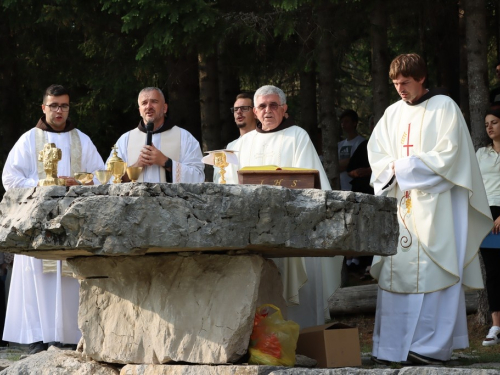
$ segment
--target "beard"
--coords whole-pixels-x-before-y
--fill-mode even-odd
[[[236,123],[237,127],[240,129],[245,128],[247,124],[245,123]]]

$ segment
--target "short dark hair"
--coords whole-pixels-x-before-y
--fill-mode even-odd
[[[57,96],[68,95],[69,97],[69,91],[61,85],[53,84],[46,89],[44,94],[42,103],[46,104],[45,103],[47,96]]]
[[[341,114],[339,118],[341,120],[345,117],[350,117],[353,122],[358,123],[359,119],[357,112],[351,109],[347,109],[349,110],[344,110]]]
[[[148,87],[144,88],[139,92],[138,97],[143,93],[148,92],[154,91],[158,92],[164,101],[166,102],[164,93],[163,93],[161,89],[157,87]]]
[[[400,73],[404,77],[410,77],[417,81],[421,80],[422,78],[426,78],[427,74],[427,67],[425,62],[423,58],[417,54],[413,53],[408,54],[402,54],[398,56],[392,61],[390,65],[389,76],[391,80],[395,80]]]
[[[243,92],[243,93],[238,94],[235,99],[235,101],[239,99],[250,99],[253,106],[253,99],[254,93],[247,92]]]

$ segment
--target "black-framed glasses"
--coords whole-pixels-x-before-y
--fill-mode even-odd
[[[238,107],[231,107],[230,109],[231,113],[239,112],[237,111],[240,110],[243,112],[247,112],[252,108],[254,107],[250,106],[240,106]]]
[[[266,105],[267,104],[261,104],[256,108],[260,111],[264,111],[268,106],[270,110],[275,111],[281,106],[285,105],[283,104],[279,104],[275,102],[273,102]]]
[[[62,112],[68,112],[70,107],[69,104],[63,104],[61,105],[53,103],[54,104],[47,105],[51,111],[55,112],[60,108]]]

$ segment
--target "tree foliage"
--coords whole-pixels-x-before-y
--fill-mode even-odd
[[[43,90],[52,83],[61,83],[71,90],[71,117],[81,130],[89,134],[105,159],[119,135],[136,126],[139,119],[136,100],[138,91],[145,86],[159,86],[172,104],[169,110],[179,124],[186,127],[201,141],[202,134],[201,103],[199,97],[197,56],[208,56],[219,68],[219,113],[226,113],[237,91],[252,91],[264,84],[274,84],[283,88],[288,96],[289,112],[300,125],[303,118],[317,146],[321,149],[319,134],[323,112],[331,109],[333,118],[346,108],[358,110],[361,121],[361,132],[368,135],[368,119],[373,114],[371,66],[371,28],[370,19],[375,2],[370,0],[277,0],[246,2],[223,0],[169,0],[158,2],[143,0],[102,0],[90,2],[81,0],[0,0],[3,22],[0,26],[0,70],[1,164],[19,135],[33,126],[41,114],[40,107]],[[456,0],[429,0],[407,3],[403,8],[394,0],[388,0],[384,2],[387,11],[387,43],[389,60],[400,53],[415,52],[422,54],[428,61],[430,86],[448,86],[455,100],[464,100],[459,75],[458,8]],[[498,28],[496,1],[486,1],[489,68],[497,60]],[[227,134],[231,119],[226,115],[219,117],[224,126],[205,128],[218,133],[212,138],[221,148],[238,133]],[[327,69],[332,78],[329,96],[320,101],[321,90],[311,90],[311,81],[318,88],[321,69]],[[301,90],[307,87],[307,94],[314,96],[316,105],[301,106]],[[334,10],[323,27],[317,20],[326,5]],[[328,67],[318,64],[325,49],[332,57]],[[338,125],[332,122],[325,126],[335,127],[327,134],[339,134]],[[388,102],[397,100],[397,94],[390,88]],[[326,47],[320,42],[326,34],[330,41]],[[490,68],[490,84],[497,84]],[[315,115],[317,124],[310,124]]]

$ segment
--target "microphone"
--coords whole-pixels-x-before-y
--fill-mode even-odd
[[[146,141],[146,145],[152,145],[152,134],[154,127],[154,123],[152,122],[148,122],[146,126],[147,137]]]

